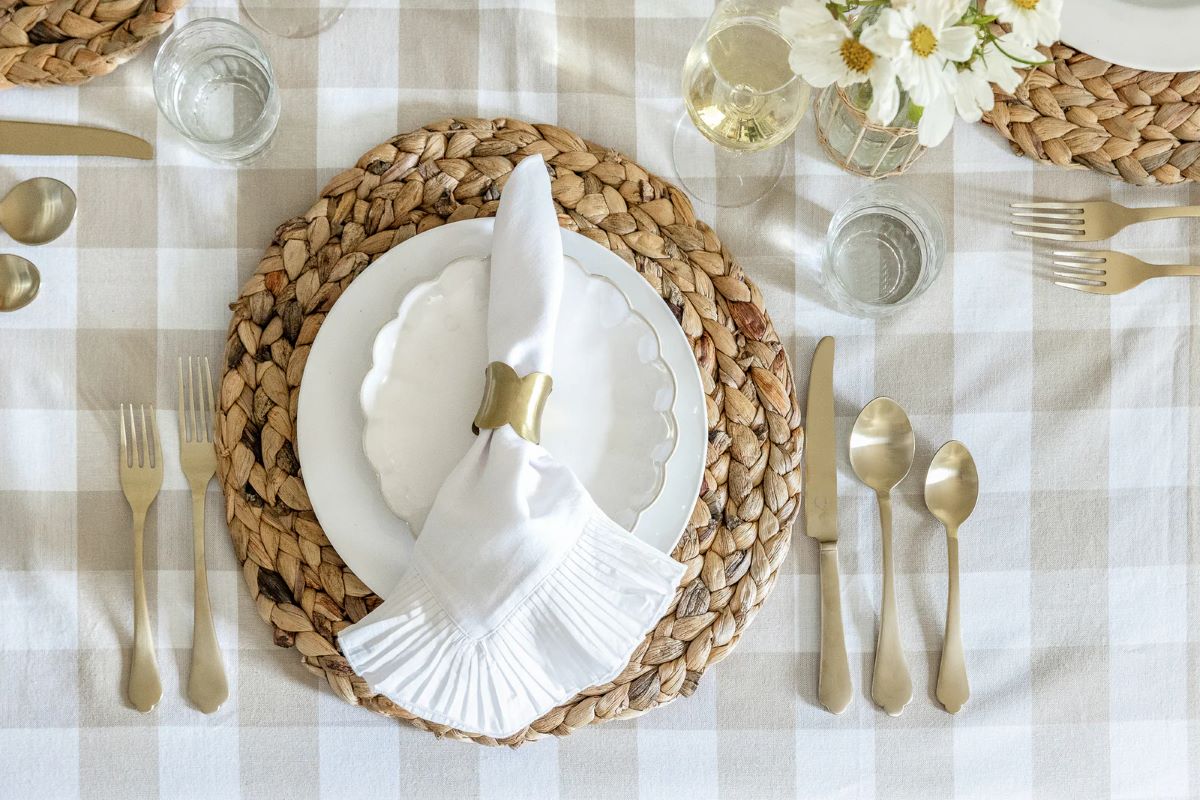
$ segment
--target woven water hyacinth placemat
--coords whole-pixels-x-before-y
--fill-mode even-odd
[[[1065,167],[1085,167],[1138,185],[1173,184],[1200,178],[1200,72],[1172,73],[1148,72],[1111,64],[1078,51],[1060,42],[1042,50],[1052,62],[1032,69],[1013,96],[997,92],[997,104],[985,119],[1011,142],[1015,151],[1044,162]]]
[[[80,84],[96,76],[107,74],[139,52],[152,39],[170,26],[176,13],[188,0],[16,0],[0,1],[0,89],[20,85],[42,86]]]
[[[272,627],[276,644],[297,648],[305,664],[347,701],[452,738],[514,745],[606,720],[630,717],[694,691],[703,672],[726,656],[773,587],[800,504],[801,417],[789,364],[758,290],[709,227],[696,219],[684,193],[620,155],[558,127],[504,119],[448,119],[391,139],[366,153],[355,166],[333,178],[307,213],[284,223],[233,305],[217,417],[218,472],[235,549],[259,613]],[[504,742],[420,720],[372,691],[354,674],[338,650],[335,634],[381,602],[344,564],[321,530],[307,497],[294,439],[298,395],[307,355],[326,314],[349,283],[387,249],[436,226],[495,213],[506,176],[522,158],[539,152],[550,166],[560,224],[606,246],[639,271],[666,301],[692,345],[705,387],[709,430],[704,481],[692,517],[673,555],[689,567],[669,611],[638,648],[625,671],[611,683],[587,690]]]

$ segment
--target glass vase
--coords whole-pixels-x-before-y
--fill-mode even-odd
[[[814,102],[817,138],[831,161],[848,172],[872,178],[882,178],[900,174],[908,170],[925,150],[918,142],[916,123],[913,119],[912,105],[906,93],[902,92],[898,112],[888,124],[882,125],[868,119],[866,110],[870,106],[872,95],[870,84],[865,82],[844,88],[834,84],[822,90]]]

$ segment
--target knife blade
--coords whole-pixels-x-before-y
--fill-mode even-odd
[[[820,542],[821,629],[818,699],[830,712],[840,715],[848,706],[853,696],[842,623],[837,550],[837,496],[836,443],[833,386],[834,338],[825,336],[818,344],[812,361],[805,419],[804,484],[805,533]]]
[[[0,121],[0,154],[25,155],[53,155],[112,156],[147,160],[154,158],[154,150],[150,143],[133,135],[118,131],[87,126],[14,121]]]

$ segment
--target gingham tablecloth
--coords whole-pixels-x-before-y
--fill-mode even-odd
[[[1160,280],[1113,299],[1074,294],[1049,283],[1046,254],[1007,233],[1006,203],[1033,198],[1106,198],[1134,204],[1200,203],[1200,189],[1136,189],[1090,174],[1047,169],[1013,156],[991,131],[965,125],[895,183],[922,192],[945,214],[950,251],[943,274],[917,305],[882,323],[832,312],[815,282],[824,231],[834,207],[865,183],[827,164],[805,120],[786,179],[765,204],[742,210],[699,209],[761,286],[802,385],[817,337],[837,336],[836,394],[840,445],[860,407],[884,392],[908,408],[919,438],[916,462],[895,503],[899,604],[916,699],[899,719],[883,716],[868,699],[880,577],[874,497],[854,480],[841,454],[842,588],[856,699],[841,718],[817,706],[817,547],[799,531],[774,593],[731,657],[703,677],[696,695],[644,716],[510,751],[442,741],[342,703],[287,650],[277,649],[250,601],[222,523],[222,501],[214,483],[208,501],[210,586],[231,682],[231,700],[211,718],[189,708],[184,695],[191,639],[191,513],[172,434],[165,437],[166,480],[148,523],[148,581],[164,695],[155,713],[137,714],[122,699],[131,628],[129,517],[115,470],[118,402],[157,402],[161,430],[174,431],[175,358],[185,353],[220,355],[230,303],[279,222],[306,209],[327,178],[386,137],[447,115],[510,115],[562,124],[667,176],[683,56],[712,4],[679,0],[539,0],[518,9],[505,0],[404,1],[401,6],[357,4],[320,38],[292,41],[262,35],[283,87],[283,117],[275,148],[263,162],[235,171],[197,157],[156,114],[148,54],[88,87],[0,93],[0,117],[91,123],[132,131],[157,142],[156,162],[0,156],[0,192],[19,179],[52,174],[78,189],[78,222],[60,241],[37,249],[2,243],[41,266],[45,288],[32,307],[0,317],[0,793],[4,798],[578,798],[981,797],[1200,797],[1200,280]],[[933,700],[944,613],[944,539],[920,497],[924,472],[936,447],[953,436],[969,444],[978,462],[984,494],[962,534],[963,609],[972,701],[954,718]],[[1200,260],[1200,225],[1165,221],[1125,231],[1112,245],[1164,263]],[[231,0],[184,15],[238,14]]]

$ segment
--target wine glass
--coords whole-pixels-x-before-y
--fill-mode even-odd
[[[287,38],[306,38],[317,34],[335,23],[342,15],[350,0],[240,0],[241,7],[246,16],[266,32]]]
[[[778,11],[784,0],[721,0],[687,55],[683,72],[683,96],[687,112],[677,122],[673,146],[674,167],[682,185],[705,203],[723,207],[746,206],[762,198],[776,185],[786,162],[786,149],[776,147],[791,136],[808,107],[809,87],[792,70],[788,62],[790,43],[779,28]]]

